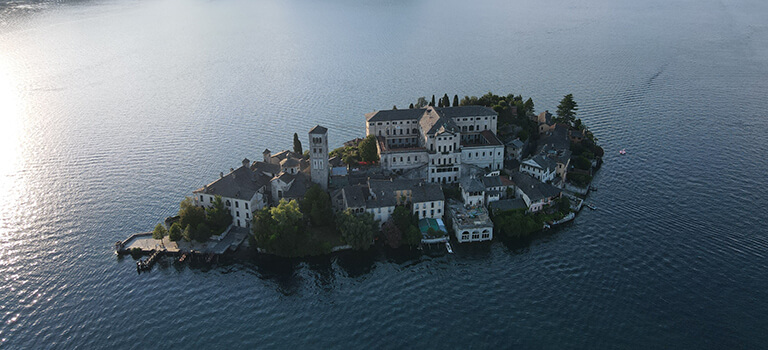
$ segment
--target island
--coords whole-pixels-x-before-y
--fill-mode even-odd
[[[318,125],[308,130],[306,147],[295,132],[292,149],[274,153],[266,148],[258,161],[243,159],[240,165],[194,191],[181,202],[178,214],[157,225],[152,232],[139,233],[115,244],[117,254],[150,255],[136,263],[140,270],[148,269],[159,255],[172,254],[183,260],[196,257],[210,261],[242,246],[261,253],[285,257],[300,257],[325,254],[344,249],[367,250],[375,245],[392,248],[445,246],[452,253],[450,242],[461,244],[522,237],[572,220],[582,207],[594,174],[602,164],[603,150],[592,133],[576,116],[578,106],[570,93],[562,99],[554,116],[547,110],[537,114],[532,99],[516,95],[498,96],[490,92],[480,97],[449,98],[447,94],[437,100],[420,97],[406,109],[379,110],[365,115],[365,137],[348,141],[336,149],[329,149],[329,128]]]

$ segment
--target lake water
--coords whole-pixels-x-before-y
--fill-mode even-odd
[[[768,3],[756,0],[649,1],[325,1],[21,1],[0,4],[0,193],[0,348],[465,348],[763,348],[768,340],[768,229],[768,160]],[[165,262],[138,276],[132,258],[116,259],[112,243],[150,227],[175,211],[181,198],[246,158],[258,159],[263,149],[289,149],[294,131],[303,138],[315,123],[329,127],[331,146],[364,134],[364,112],[406,106],[420,96],[481,95],[488,91],[533,97],[537,111],[554,110],[564,94],[573,93],[580,106],[579,114],[607,150],[591,199],[600,209],[583,212],[572,225],[524,241],[460,246],[454,255],[346,254],[306,260],[223,263],[212,267]]]

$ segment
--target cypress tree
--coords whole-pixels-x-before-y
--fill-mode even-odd
[[[409,109],[414,109],[415,108],[413,103],[412,102],[409,106]]]
[[[459,102],[458,95],[454,95],[453,104],[454,107],[459,106]]]
[[[450,107],[450,100],[446,92],[442,98],[443,102],[443,106],[446,107]]]
[[[430,103],[429,106],[433,106],[434,108],[435,104],[435,95],[432,95],[432,98]]]
[[[298,154],[299,155],[303,154],[302,147],[302,145],[298,137],[297,133],[294,133],[294,137],[293,141],[294,147],[294,153]]]
[[[442,108],[443,106],[443,99],[441,98],[438,102],[438,107]]]

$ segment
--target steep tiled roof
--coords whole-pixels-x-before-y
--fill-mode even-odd
[[[428,107],[419,121],[420,126],[423,132],[428,135],[432,135],[440,131],[458,132],[460,130],[451,118],[442,115],[439,109],[430,107]]]
[[[460,180],[460,186],[464,191],[469,192],[481,192],[485,190],[485,187],[482,182],[476,178],[472,177],[465,177]]]
[[[425,109],[401,109],[399,110],[384,110],[376,111],[371,113],[365,114],[367,122],[394,121],[395,120],[416,120],[423,115]]]
[[[560,194],[561,190],[549,184],[541,182],[529,175],[524,173],[516,172],[512,174],[512,179],[520,190],[525,193],[533,203],[542,199],[556,196]]]
[[[393,121],[396,120],[416,120],[423,116],[429,109],[438,111],[443,116],[450,118],[488,116],[497,116],[498,114],[493,109],[482,106],[458,106],[456,107],[429,107],[417,109],[384,110],[376,111],[371,113],[365,114],[367,122]]]
[[[499,114],[491,108],[483,106],[470,105],[472,106],[462,106],[450,107],[436,108],[445,116],[451,118],[465,117],[488,116],[496,116]]]
[[[201,193],[213,195],[218,195],[223,197],[247,200],[252,199],[256,192],[268,183],[268,179],[264,176],[258,175],[247,167],[241,166],[233,171],[203,187],[194,191],[193,193]]]
[[[328,129],[319,125],[316,125],[316,126],[311,129],[310,129],[309,133],[312,134],[323,134],[327,133]]]
[[[411,198],[414,203],[443,200],[446,199],[439,184],[431,183],[426,183],[421,180],[398,179],[382,180],[369,179],[368,185],[373,196],[366,201],[368,207],[377,208],[375,207],[395,206],[397,203],[396,191],[411,191],[412,196]]]
[[[484,176],[482,179],[483,184],[485,188],[498,187],[502,187],[503,185],[500,176],[496,175],[498,176]]]

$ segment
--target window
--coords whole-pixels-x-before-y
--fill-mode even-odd
[[[462,235],[462,240],[464,241],[469,240],[469,236],[467,233],[466,235]]]
[[[200,199],[200,201],[203,202],[204,200],[204,198],[201,194]]]
[[[237,221],[237,225],[240,226],[241,226],[239,218]]]
[[[213,202],[213,197],[209,197],[209,202],[213,203],[211,202]]]
[[[419,203],[415,203],[415,209],[419,209]]]
[[[231,204],[229,200],[226,201],[226,206],[231,206]]]
[[[248,218],[249,218],[249,213],[246,212],[245,217]]]
[[[237,201],[235,201],[235,207],[238,208],[239,208],[239,202]]]
[[[236,213],[237,218],[238,217],[240,216],[240,212],[238,210]]]
[[[247,201],[245,204],[245,209],[249,209]]]
[[[441,209],[438,208],[437,211],[438,215],[439,214],[441,213]]]
[[[426,210],[423,210],[422,213],[422,217],[426,217]]]
[[[434,210],[430,210],[430,216],[434,216]]]
[[[434,208],[434,202],[431,202],[431,208]]]

